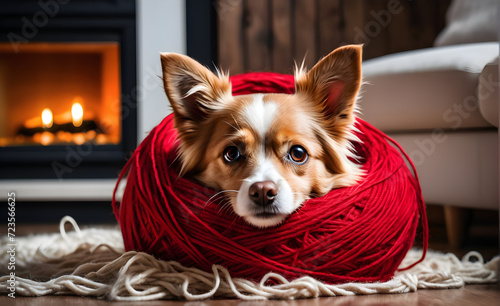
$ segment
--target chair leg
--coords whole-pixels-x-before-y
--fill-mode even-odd
[[[444,206],[445,222],[449,245],[450,245],[452,249],[457,249],[463,245],[465,233],[466,226],[465,222],[466,213],[466,209],[460,207],[448,206]]]

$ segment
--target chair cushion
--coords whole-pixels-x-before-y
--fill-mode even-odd
[[[495,42],[457,45],[416,50],[389,55],[363,62],[364,83],[360,100],[362,117],[380,129],[388,131],[431,130],[435,128],[452,129],[493,127],[490,123],[481,115],[476,94],[479,76],[485,66],[498,56],[499,48],[498,43]]]
[[[499,58],[497,57],[494,61],[485,66],[479,77],[478,91],[477,95],[479,100],[479,105],[481,114],[489,123],[499,128],[499,105],[500,101],[499,84]]]

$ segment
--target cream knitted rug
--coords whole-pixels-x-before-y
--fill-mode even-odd
[[[5,238],[0,241],[0,256],[2,264],[0,268],[0,292],[5,295],[15,291],[15,296],[70,295],[89,296],[115,300],[134,300],[177,299],[198,300],[210,298],[238,298],[248,300],[275,299],[290,299],[329,296],[386,293],[406,293],[428,288],[437,289],[459,288],[467,284],[491,283],[496,281],[500,258],[496,257],[486,264],[478,252],[470,252],[461,261],[453,254],[429,252],[425,261],[412,269],[396,275],[391,281],[380,283],[350,283],[338,285],[324,284],[310,277],[303,277],[290,282],[277,274],[268,273],[259,284],[240,278],[231,278],[230,272],[223,267],[214,264],[211,274],[194,268],[185,267],[176,262],[158,260],[148,254],[136,252],[125,252],[121,235],[119,229],[89,228],[80,230],[72,218],[66,217],[61,220],[60,234],[41,234],[23,237],[16,237],[14,246]],[[406,266],[420,257],[420,251],[411,249],[401,265]],[[8,263],[13,261],[15,268],[15,282],[11,276]],[[66,222],[72,223],[75,230],[70,232],[63,230]],[[268,279],[273,279],[276,285],[266,285]],[[15,255],[10,251],[13,246],[16,250]]]

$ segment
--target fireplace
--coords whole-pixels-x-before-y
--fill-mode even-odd
[[[137,143],[136,73],[135,0],[93,1],[92,6],[79,1],[49,1],[25,1],[0,4],[0,179],[58,179],[115,178]]]
[[[0,43],[0,106],[0,147],[9,147],[77,145],[118,145],[121,141],[119,46],[115,41],[104,43],[33,43],[19,46],[17,52],[7,43]]]
[[[213,0],[94,0],[90,2],[81,0],[25,0],[21,1],[0,2],[0,63],[0,91],[0,198],[6,200],[9,193],[16,192],[16,219],[24,223],[57,222],[65,215],[74,216],[78,222],[89,223],[115,222],[109,205],[118,174],[128,157],[142,139],[171,111],[163,88],[159,52],[167,51],[188,54],[211,68],[217,59],[215,33],[216,15]],[[13,87],[4,76],[19,78]],[[27,65],[27,58],[31,58],[35,65]]]

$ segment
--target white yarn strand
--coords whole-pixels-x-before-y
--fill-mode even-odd
[[[69,295],[90,296],[119,301],[141,301],[163,299],[205,300],[211,298],[238,298],[244,300],[293,299],[327,296],[339,296],[414,292],[420,289],[441,289],[460,288],[467,284],[479,284],[497,282],[497,274],[500,258],[496,257],[486,263],[479,252],[470,252],[460,260],[454,255],[430,251],[424,261],[409,270],[397,274],[388,282],[360,283],[348,283],[336,285],[326,284],[307,276],[289,281],[279,274],[271,272],[265,275],[259,283],[240,278],[232,278],[229,271],[220,265],[212,265],[212,274],[195,268],[184,267],[179,262],[159,260],[148,254],[133,251],[125,252],[120,230],[116,228],[94,228],[80,229],[73,218],[66,216],[60,222],[60,234],[48,234],[17,237],[16,270],[16,294],[20,296]],[[0,293],[9,293],[8,285],[9,271],[2,271],[7,267],[0,267]],[[411,249],[400,266],[404,267],[419,259],[422,251]],[[5,238],[0,241],[0,258],[4,263],[8,261],[7,242]],[[69,222],[73,225],[74,231],[66,232],[64,225]]]

